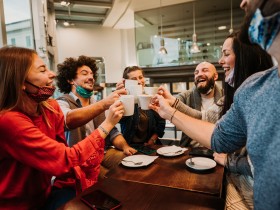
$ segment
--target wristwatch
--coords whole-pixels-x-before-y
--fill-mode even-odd
[[[156,140],[158,139],[151,138],[150,140],[152,140],[154,144],[156,144]]]

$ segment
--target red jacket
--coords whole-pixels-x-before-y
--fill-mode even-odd
[[[96,182],[98,176],[100,164],[104,155],[104,140],[96,130],[82,141],[70,148],[66,146],[64,131],[64,118],[59,106],[55,100],[48,100],[49,104],[55,109],[57,114],[45,108],[45,112],[51,126],[49,128],[42,116],[35,117],[31,117],[19,111],[10,111],[0,115],[0,209],[31,209],[40,208],[46,200],[51,190],[51,180],[52,176],[68,176],[78,179],[82,185],[82,190]],[[56,185],[62,186],[61,182]]]

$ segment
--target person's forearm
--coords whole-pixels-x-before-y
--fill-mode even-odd
[[[103,102],[101,101],[91,104],[91,105],[69,111],[66,117],[66,124],[67,128],[71,129],[75,129],[76,128],[84,125],[94,118],[99,115],[106,110]]]
[[[117,149],[121,150],[124,150],[124,148],[129,147],[128,143],[126,141],[123,137],[122,135],[117,135],[119,136],[116,136],[112,143],[114,147],[115,146]]]
[[[183,113],[188,115],[197,119],[202,119],[202,115],[201,111],[196,110],[183,103],[182,101],[179,101],[177,106],[176,107],[179,111]]]
[[[215,124],[214,124],[204,121],[192,118],[178,111],[176,111],[171,120],[172,113],[171,113],[170,118],[168,118],[169,121],[170,119],[174,125],[191,138],[194,139],[208,148],[211,148],[211,137],[215,127]],[[173,113],[176,110],[174,109]]]

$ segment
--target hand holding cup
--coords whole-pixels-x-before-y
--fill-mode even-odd
[[[119,121],[122,117],[124,113],[124,107],[122,103],[118,100],[114,102],[109,108],[106,114],[107,115],[105,120],[104,122],[111,124],[113,126],[115,126]]]

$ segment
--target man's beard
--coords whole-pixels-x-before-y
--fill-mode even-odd
[[[215,84],[215,82],[214,77],[213,77],[209,79],[207,78],[208,77],[202,78],[206,80],[206,85],[204,86],[198,86],[198,82],[197,81],[201,78],[199,77],[198,77],[195,82],[195,84],[199,93],[202,94],[208,94],[211,89],[213,89],[213,88]]]

